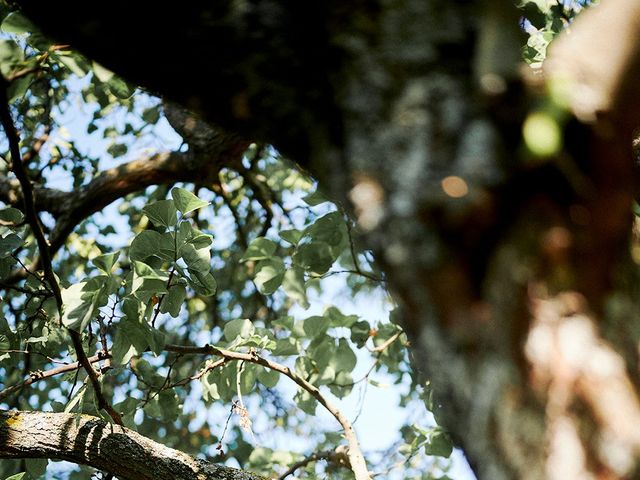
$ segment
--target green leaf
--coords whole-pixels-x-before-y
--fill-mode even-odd
[[[313,338],[317,336],[326,332],[330,325],[330,318],[323,316],[313,316],[304,320],[303,325],[303,329],[305,333],[309,338]]]
[[[168,275],[164,272],[156,270],[143,262],[133,261],[133,274],[131,284],[131,291],[140,302],[147,303],[152,296],[167,293],[166,287],[168,279]]]
[[[294,400],[299,408],[304,412],[310,415],[315,415],[317,406],[317,401],[305,390],[299,390],[295,396],[294,395]]]
[[[316,382],[319,385],[327,385],[335,382],[336,377],[336,373],[334,369],[329,365],[321,369],[320,374]]]
[[[263,368],[258,371],[257,377],[258,381],[268,388],[274,388],[277,384],[281,375],[277,371],[265,368]]]
[[[309,194],[301,199],[310,206],[316,206],[329,201],[321,192],[317,191]]]
[[[327,272],[331,267],[336,259],[333,254],[328,244],[321,242],[315,242],[304,244],[298,246],[293,256],[293,261],[298,265],[315,274],[321,275]]]
[[[215,294],[217,289],[217,283],[215,279],[211,273],[203,274],[195,270],[188,270],[191,277],[187,279],[188,284],[195,290],[198,294],[206,296],[210,296]]]
[[[173,201],[177,209],[184,214],[186,214],[210,204],[206,202],[200,199],[195,195],[187,190],[182,188],[175,187],[171,191]]]
[[[10,233],[4,237],[0,237],[0,258],[4,257],[9,256],[19,247],[23,245],[23,239],[14,233]]]
[[[283,288],[288,297],[297,302],[305,309],[309,308],[309,303],[307,299],[306,292],[304,274],[302,268],[294,266],[286,271],[282,283]]]
[[[211,252],[208,246],[198,249],[191,243],[185,243],[180,250],[179,255],[182,259],[183,258],[189,270],[197,271],[201,274],[205,275],[209,272],[211,268],[210,264],[211,260]]]
[[[362,348],[368,339],[371,331],[371,325],[366,321],[358,321],[351,326],[351,340],[355,343],[358,348]]]
[[[114,158],[116,158],[120,157],[124,155],[128,152],[128,147],[126,144],[118,143],[113,143],[107,148],[106,152]]]
[[[253,449],[250,455],[249,460],[252,466],[268,466],[270,467],[273,463],[272,457],[273,455],[273,450],[268,448],[262,447],[258,447]]]
[[[170,200],[160,200],[144,207],[143,211],[155,225],[159,226],[172,227],[177,223],[177,211],[174,205],[174,202]]]
[[[17,209],[12,207],[7,207],[9,208],[0,209],[0,221],[12,223],[17,224],[21,223],[24,219],[24,216],[21,211]]]
[[[257,373],[257,366],[253,364],[245,364],[241,372],[237,373],[240,375],[240,390],[243,395],[249,394],[253,391],[256,379]]]
[[[334,358],[330,362],[336,372],[351,372],[355,367],[357,362],[357,358],[346,339],[342,338],[339,341]]]
[[[0,72],[5,75],[6,75],[18,64],[23,61],[24,57],[23,50],[15,41],[7,39],[0,39]]]
[[[4,19],[0,28],[3,32],[17,34],[31,33],[32,32],[37,31],[37,29],[33,23],[23,15],[18,12],[12,12]]]
[[[187,294],[185,286],[181,284],[174,284],[169,289],[168,293],[163,297],[160,310],[161,313],[169,313],[172,317],[176,318],[178,317],[182,306],[186,298],[186,294]]]
[[[285,269],[284,263],[282,259],[277,257],[272,257],[272,258],[260,261],[256,266],[256,273],[254,278],[254,282],[260,292],[264,295],[268,295],[274,293],[282,283],[284,277]]]
[[[22,472],[14,475],[12,475],[6,478],[6,480],[23,480],[26,474],[26,472]]]
[[[142,351],[138,351],[133,344],[129,333],[125,328],[121,326],[122,320],[116,329],[115,335],[112,348],[112,363],[115,365],[123,365],[129,362],[132,357],[137,354],[142,353]]]
[[[448,434],[436,426],[431,434],[428,442],[425,446],[425,453],[428,455],[432,455],[447,458],[451,455],[453,448],[452,442]]]
[[[148,124],[156,124],[160,117],[159,106],[154,106],[143,110],[142,115],[142,119]]]
[[[309,238],[314,242],[323,242],[331,246],[337,246],[346,241],[348,236],[344,219],[341,213],[336,211],[323,216],[319,218],[312,224],[303,231],[303,236]]]
[[[307,354],[316,364],[318,369],[323,370],[330,367],[329,365],[336,353],[336,340],[332,337],[322,335],[314,338],[307,348]],[[334,374],[335,376],[335,369]]]
[[[96,62],[92,62],[92,69],[95,76],[100,82],[107,82],[114,76],[113,72],[107,69],[100,64]]]
[[[91,261],[95,266],[107,274],[111,273],[113,267],[119,256],[120,252],[119,250],[114,252],[97,256]]]
[[[301,238],[303,233],[302,231],[295,229],[291,229],[289,230],[285,230],[278,232],[281,239],[293,245],[297,244]]]
[[[69,54],[63,53],[59,53],[50,56],[57,58],[59,62],[69,69],[73,74],[79,77],[83,77],[87,74],[89,70],[88,66],[84,60],[78,54],[74,53]]]
[[[337,372],[335,378],[333,382],[328,384],[330,390],[332,394],[339,398],[343,398],[351,393],[353,386],[353,378],[350,372],[342,371]]]
[[[82,402],[82,401],[87,389],[87,385],[85,383],[74,395],[71,399],[65,406],[64,413],[68,413],[72,411],[77,404]]]
[[[151,365],[147,360],[143,359],[137,359],[134,367],[137,374],[146,384],[152,387],[159,388],[164,384],[165,378],[157,373],[157,367]]]
[[[258,260],[264,260],[272,257],[276,250],[277,244],[271,240],[259,236],[250,243],[244,255],[242,256],[241,261]]]
[[[66,289],[61,290],[64,307],[62,322],[68,328],[80,332],[84,331],[89,322],[97,316],[99,309],[107,304],[109,295],[115,292],[119,286],[116,280],[112,277],[104,275],[99,275],[88,280],[88,281],[75,284]]]
[[[135,87],[131,86],[121,78],[114,75],[106,83],[109,89],[114,96],[120,99],[127,99],[132,96],[135,91]]]
[[[227,323],[224,328],[224,334],[225,338],[228,342],[232,342],[239,338],[247,338],[253,335],[255,331],[255,327],[251,321],[247,319],[236,319]]]
[[[194,231],[194,235],[189,239],[189,243],[193,245],[198,250],[209,247],[212,243],[213,239],[211,235],[198,233],[197,231]]]
[[[219,377],[218,372],[211,370],[206,374],[202,376],[200,380],[202,387],[203,398],[205,401],[212,400],[219,400],[220,396],[218,390],[218,386],[217,382]]]
[[[48,463],[48,459],[36,458],[29,458],[25,459],[25,463],[26,471],[32,478],[37,479],[45,474]]]
[[[272,350],[273,355],[280,356],[287,356],[298,355],[300,350],[297,342],[294,338],[288,337],[287,338],[277,339],[276,342],[276,347]]]
[[[358,315],[344,315],[336,306],[332,306],[327,308],[324,314],[330,318],[331,322],[331,326],[336,327],[351,327],[358,319]]]
[[[143,261],[149,257],[154,256],[170,261],[174,259],[174,243],[169,232],[162,234],[153,230],[145,230],[136,235],[132,242],[129,251],[129,257],[133,260]]]
[[[179,400],[177,396],[173,390],[164,390],[159,393],[158,397],[158,405],[160,409],[162,419],[166,421],[174,421],[177,419],[180,412],[180,407]]]
[[[8,337],[4,334],[0,334],[0,350],[8,350],[11,348],[11,344]]]

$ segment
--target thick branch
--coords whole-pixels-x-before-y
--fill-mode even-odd
[[[0,411],[0,458],[45,458],[68,461],[91,466],[110,473],[124,480],[230,480],[260,480],[264,477],[227,467],[211,464],[155,442],[126,428],[109,424],[93,416],[58,413]]]

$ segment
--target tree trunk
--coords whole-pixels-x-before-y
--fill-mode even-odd
[[[77,0],[49,6],[33,0],[20,0],[28,15],[52,36],[69,43],[132,81],[199,111],[205,118],[251,138],[267,140],[310,170],[339,201],[350,200],[364,238],[385,271],[400,308],[396,318],[410,335],[415,366],[431,384],[436,397],[435,413],[467,455],[479,479],[632,478],[638,465],[640,410],[637,397],[638,313],[634,283],[638,274],[628,251],[634,171],[629,145],[638,110],[624,89],[638,81],[612,82],[606,96],[616,101],[591,105],[591,126],[572,120],[563,125],[565,149],[543,162],[522,155],[520,132],[530,101],[515,74],[518,51],[517,13],[498,0],[459,2],[440,0],[345,2],[218,1],[213,7],[148,5],[144,2],[109,2],[88,7]],[[628,12],[617,20],[629,27],[637,16],[625,0],[602,0],[614,12]],[[629,48],[620,68],[611,73],[634,76],[634,50]],[[599,44],[611,51],[616,32],[602,28]],[[626,115],[618,115],[623,105],[630,108]],[[580,51],[592,55],[582,42]]]
[[[227,480],[232,478],[239,480],[259,480],[263,477],[231,468],[211,464],[155,442],[129,429],[105,422],[93,416],[61,413],[27,412],[14,412],[0,411],[0,458],[44,458],[67,461],[91,466],[111,473],[123,480],[194,480]]]

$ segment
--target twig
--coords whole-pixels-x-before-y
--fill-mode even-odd
[[[369,349],[369,352],[374,353],[380,353],[382,352],[391,345],[394,341],[398,339],[403,332],[404,331],[400,330],[384,342],[376,347]]]
[[[233,402],[230,409],[229,414],[227,417],[223,431],[221,435],[217,447],[216,445],[216,450],[218,450],[221,455],[224,454],[223,448],[222,446],[222,442],[227,431],[230,423],[231,418],[234,412],[236,404],[237,403]]]
[[[29,354],[33,354],[41,356],[49,361],[49,362],[63,365],[67,365],[70,363],[59,360],[54,359],[41,352],[31,351],[27,350],[13,349],[0,349],[0,353],[12,353]]]
[[[373,281],[378,282],[385,283],[386,281],[385,279],[376,277],[366,272],[359,270],[344,269],[342,270],[338,270],[330,271],[324,274],[320,275],[309,275],[309,278],[319,279],[323,279],[337,274],[346,274],[344,273],[350,274],[359,275],[369,279]]]

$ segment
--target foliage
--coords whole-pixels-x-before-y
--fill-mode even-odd
[[[42,277],[42,259],[22,202],[8,195],[0,212],[0,276],[4,290],[0,311],[0,407],[91,413],[113,421],[100,405],[100,395],[122,415],[125,424],[141,433],[192,454],[272,475],[316,451],[332,451],[345,442],[339,425],[321,422],[316,399],[306,390],[283,381],[277,371],[231,357],[184,353],[171,346],[215,347],[226,351],[259,355],[285,365],[328,397],[364,396],[367,384],[376,387],[387,381],[407,386],[408,363],[405,336],[396,325],[342,312],[343,298],[384,296],[384,278],[371,262],[370,254],[357,247],[352,224],[338,205],[331,205],[310,179],[269,147],[252,144],[236,168],[221,168],[215,182],[151,186],[117,200],[116,207],[86,217],[65,239],[52,264],[64,303],[61,316],[55,301],[55,286]],[[81,192],[99,178],[99,172],[137,157],[157,153],[168,130],[159,101],[135,89],[113,73],[63,46],[52,44],[25,18],[3,5],[0,68],[8,80],[12,113],[21,136],[22,159],[31,181],[39,188]],[[445,434],[424,424],[413,428],[384,455],[372,453],[374,470],[396,469],[410,456],[401,478],[424,478],[424,471],[446,472],[448,464],[425,455],[448,457],[452,446]],[[50,377],[43,376],[60,362],[69,363],[79,358],[70,340],[70,332],[79,332],[86,356],[97,355],[99,392],[81,367]],[[308,463],[295,472],[299,478],[350,478],[350,471],[329,462]],[[24,471],[11,478],[39,478],[45,474],[47,460],[1,463],[2,476]],[[51,205],[40,208],[42,228],[52,239],[66,213]],[[47,474],[76,479],[92,477],[91,468],[68,466],[50,468]],[[5,141],[0,173],[9,182],[13,160]],[[400,398],[404,405],[417,399],[420,389],[415,384]],[[341,292],[333,304],[321,308],[328,290]],[[29,386],[9,391],[26,379],[36,380]]]
[[[549,44],[555,37],[569,25],[580,11],[592,2],[590,0],[522,0],[520,5],[522,9],[522,27],[528,34],[528,38],[523,50],[523,59],[534,68],[539,68],[546,57],[546,51]]]

